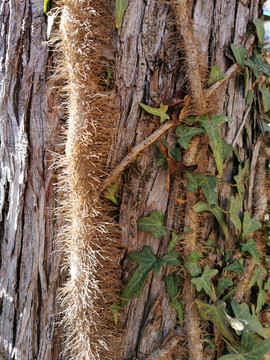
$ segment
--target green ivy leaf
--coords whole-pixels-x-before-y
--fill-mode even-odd
[[[217,294],[218,296],[227,288],[233,285],[233,283],[232,279],[228,277],[222,276],[219,280],[218,278]]]
[[[118,206],[118,202],[116,196],[115,198],[115,194],[117,191],[118,186],[117,183],[114,183],[108,187],[105,191],[104,196],[106,199],[111,200],[114,204]]]
[[[268,278],[264,286],[264,288],[267,292],[268,290],[269,295],[270,293],[270,278]]]
[[[173,251],[157,259],[156,258],[152,250],[149,246],[144,246],[141,252],[132,252],[127,256],[132,260],[139,264],[137,269],[126,286],[122,295],[121,307],[123,308],[130,300],[136,293],[139,299],[141,290],[150,271],[154,270],[158,274],[162,266],[167,265],[175,265],[179,264],[179,260],[177,260],[178,255],[179,255],[177,251]]]
[[[232,264],[228,265],[229,266],[224,267],[224,270],[226,270],[230,271],[234,273],[240,273],[244,274],[245,272],[244,268],[243,267],[239,261],[235,259]]]
[[[234,44],[231,44],[230,46],[234,56],[237,63],[242,67],[244,66],[245,54],[246,56],[247,49],[242,47],[236,48]]]
[[[221,177],[223,172],[223,149],[220,134],[220,126],[216,125],[214,121],[210,121],[212,120],[206,115],[203,115],[198,118],[198,121],[199,125],[203,127],[207,133],[210,140],[211,146],[215,160],[217,169],[219,173],[219,177]]]
[[[162,124],[165,120],[169,120],[170,118],[166,113],[167,109],[168,111],[168,106],[161,103],[160,106],[160,108],[154,108],[149,106],[142,103],[139,103],[139,104],[144,110],[152,115],[160,117],[160,121]]]
[[[264,75],[269,76],[270,76],[270,68],[269,64],[267,64],[261,54],[257,54],[250,57],[250,58],[245,60],[244,63],[246,65],[252,69],[254,74],[257,77],[255,78],[259,78],[260,74],[258,73],[262,72]]]
[[[263,104],[264,112],[268,112],[270,108],[270,93],[268,89],[266,87],[262,86],[263,87],[259,87],[261,88],[259,89],[262,95],[262,100]]]
[[[203,211],[210,211],[216,218],[225,236],[226,241],[228,238],[228,226],[225,219],[224,214],[217,204],[210,205],[205,201],[200,201],[194,205],[192,207],[196,214],[197,213]]]
[[[264,44],[265,32],[263,21],[259,18],[254,18],[253,20],[254,26],[255,24],[258,39],[260,44],[262,45]]]
[[[176,298],[174,297],[178,296],[178,285],[180,281],[180,277],[175,273],[172,273],[167,276],[165,280],[166,284],[166,288],[169,295],[170,295],[171,299]]]
[[[237,234],[241,232],[242,226],[242,225],[241,221],[239,217],[239,213],[242,208],[242,201],[241,199],[237,199],[233,196],[231,196],[230,201],[230,207],[229,211],[231,218],[232,223],[234,224],[235,228]]]
[[[175,134],[179,137],[178,142],[184,149],[187,149],[189,144],[190,139],[195,135],[200,133],[204,133],[205,131],[202,129],[194,127],[189,127],[182,125],[178,125],[176,129],[176,130]]]
[[[196,286],[196,290],[199,292],[203,289],[210,298],[214,301],[216,296],[215,295],[212,284],[210,280],[213,277],[218,273],[218,270],[216,269],[211,269],[207,264],[202,274],[199,278],[195,278],[191,279],[191,282]]]
[[[242,349],[241,353],[235,354],[224,355],[219,358],[218,360],[261,360],[263,355],[265,355],[270,349],[270,340],[266,340],[262,341],[255,341],[252,343],[252,347],[249,352]]]
[[[124,13],[127,5],[126,0],[116,0],[116,28],[119,28],[121,24]]]
[[[183,323],[183,310],[184,302],[183,300],[179,300],[177,299],[178,293],[178,286],[180,279],[175,273],[171,273],[173,274],[168,275],[165,281],[166,283],[166,287],[168,294],[169,294],[172,301],[168,304],[172,307],[177,311],[178,317],[180,324]]]
[[[193,233],[193,229],[192,229],[188,227],[184,227],[184,233]]]
[[[250,281],[249,286],[251,287],[255,285],[259,280],[261,277],[261,275],[266,275],[267,273],[266,268],[265,270],[264,266],[260,265],[261,266],[257,266],[253,272],[253,274]]]
[[[179,241],[183,239],[183,238],[178,235],[177,233],[173,232],[172,233],[172,237],[170,242],[167,248],[167,253],[171,253],[169,252],[174,251],[174,247]]]
[[[244,212],[243,227],[242,238],[244,238],[251,233],[252,233],[258,229],[261,228],[262,225],[261,225],[260,221],[254,218],[251,219],[250,213],[246,211]]]
[[[221,139],[222,144],[223,160],[224,162],[233,150],[234,150],[233,145],[229,144],[223,139]]]
[[[166,231],[163,225],[164,215],[162,211],[153,211],[149,217],[145,217],[137,219],[137,226],[138,230],[150,231],[156,239],[166,235]]]
[[[242,322],[245,327],[245,329],[247,329],[258,334],[264,338],[266,337],[262,326],[259,319],[256,315],[251,315],[247,304],[245,303],[238,304],[235,300],[232,300],[231,303],[232,308],[235,315],[238,320]]]
[[[246,98],[246,103],[247,105],[251,104],[251,103],[253,100],[255,96],[255,94],[251,91],[253,90],[248,90]]]
[[[257,313],[259,313],[262,309],[263,305],[264,306],[266,298],[266,293],[262,287],[260,285],[259,290],[259,292],[257,297],[256,312]]]
[[[255,248],[256,244],[256,241],[254,239],[250,238],[249,238],[246,243],[244,243],[241,245],[242,249],[242,251],[246,251],[247,252],[253,257],[256,262],[259,262],[260,258],[261,258],[262,254],[259,254]]]
[[[225,77],[226,75],[225,73],[220,71],[220,66],[218,65],[213,65],[211,68],[210,74],[207,86],[209,87],[215,83],[216,82]]]
[[[203,319],[207,321],[211,321],[219,331],[231,344],[235,346],[239,345],[238,343],[233,336],[228,326],[228,318],[223,305],[221,302],[216,305],[210,305],[198,299],[193,300],[196,304],[198,308],[199,313],[202,318]]]
[[[247,159],[244,164],[244,165],[243,169],[240,164],[239,166],[238,169],[238,175],[234,176],[234,180],[235,180],[239,196],[239,197],[242,201],[245,193],[245,185],[244,185],[247,180],[248,176],[249,166],[249,159]]]
[[[195,191],[197,187],[199,187],[203,190],[203,194],[208,202],[209,206],[216,204],[217,204],[217,197],[216,184],[221,180],[216,177],[212,175],[210,175],[206,176],[202,174],[188,173],[188,181],[189,185],[187,190],[190,191],[194,192]]]
[[[193,278],[201,274],[202,270],[200,266],[198,264],[197,266],[197,261],[199,261],[202,255],[202,253],[195,250],[193,251],[191,251],[185,263],[185,265]]]
[[[188,179],[189,186],[188,186],[187,190],[193,192],[195,191],[197,187],[202,187],[206,185],[208,181],[206,176],[202,174],[191,173],[189,172],[187,177]]]
[[[168,155],[176,161],[181,161],[181,153],[179,148],[175,148],[173,149],[169,149],[168,151]]]

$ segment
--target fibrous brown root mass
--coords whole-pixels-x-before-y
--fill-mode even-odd
[[[63,323],[66,329],[67,352],[70,359],[112,359],[117,335],[115,334],[112,313],[110,307],[116,300],[116,293],[120,294],[117,265],[120,248],[118,226],[109,215],[110,208],[97,191],[105,175],[106,159],[113,132],[115,111],[110,102],[110,92],[101,81],[107,66],[111,66],[112,55],[108,56],[109,42],[109,32],[111,20],[108,13],[106,1],[86,0],[66,0],[59,4],[62,9],[59,47],[63,77],[66,84],[67,102],[67,128],[65,154],[60,165],[63,170],[59,190],[62,201],[61,208],[66,224],[61,233],[64,248],[64,255],[69,277],[62,291],[63,299]]]

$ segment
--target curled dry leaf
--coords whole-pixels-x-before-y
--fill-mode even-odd
[[[168,152],[168,148],[160,141],[159,142],[159,147],[162,152],[167,160],[168,166],[166,181],[166,189],[170,197],[179,204],[183,204],[187,201],[176,197],[170,193],[170,176],[178,172],[189,171],[193,171],[197,169],[197,165],[187,166],[180,162],[175,161],[169,154]]]

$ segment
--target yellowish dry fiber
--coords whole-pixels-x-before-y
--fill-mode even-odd
[[[111,56],[108,56],[109,40],[109,25],[112,21],[106,9],[106,1],[98,0],[65,0],[60,5],[62,9],[59,49],[62,53],[62,66],[63,76],[67,85],[68,120],[65,156],[61,164],[63,171],[60,181],[61,210],[65,218],[66,225],[61,234],[64,245],[64,255],[69,278],[62,291],[63,297],[63,323],[66,330],[66,349],[69,359],[113,359],[117,335],[114,329],[113,317],[110,306],[117,301],[115,293],[120,294],[117,265],[120,251],[118,226],[109,215],[110,209],[107,200],[103,201],[97,191],[105,175],[106,159],[111,142],[114,125],[114,110],[109,100],[110,92],[102,82],[107,64],[111,66]]]

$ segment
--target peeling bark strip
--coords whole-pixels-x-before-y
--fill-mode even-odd
[[[39,359],[59,359],[61,350],[60,341],[56,334],[56,315],[59,311],[56,297],[59,284],[59,273],[60,257],[54,239],[57,226],[54,218],[55,198],[55,173],[50,167],[53,162],[52,152],[59,141],[59,113],[52,109],[57,100],[53,93],[49,95],[44,92],[48,75],[48,53],[46,45],[46,24],[40,1],[0,1],[0,215],[0,359]]]
[[[67,332],[67,355],[69,359],[111,359],[114,354],[113,350],[117,344],[115,339],[113,317],[110,307],[116,301],[115,294],[118,289],[118,272],[116,267],[118,260],[120,247],[116,240],[119,235],[119,228],[108,214],[109,206],[101,201],[97,190],[104,176],[107,153],[110,146],[114,123],[114,110],[110,104],[110,92],[105,90],[102,84],[102,77],[106,71],[106,66],[111,65],[111,56],[107,56],[109,47],[109,32],[112,21],[108,13],[109,6],[106,1],[94,0],[65,0],[62,4],[62,11],[60,33],[61,39],[60,48],[63,52],[63,75],[67,83],[68,98],[68,122],[66,148],[66,154],[62,162],[63,170],[61,187],[63,216],[68,220],[67,226],[63,230],[62,238],[64,243],[65,257],[69,273],[69,279],[62,291],[63,295],[64,318],[63,323]]]

